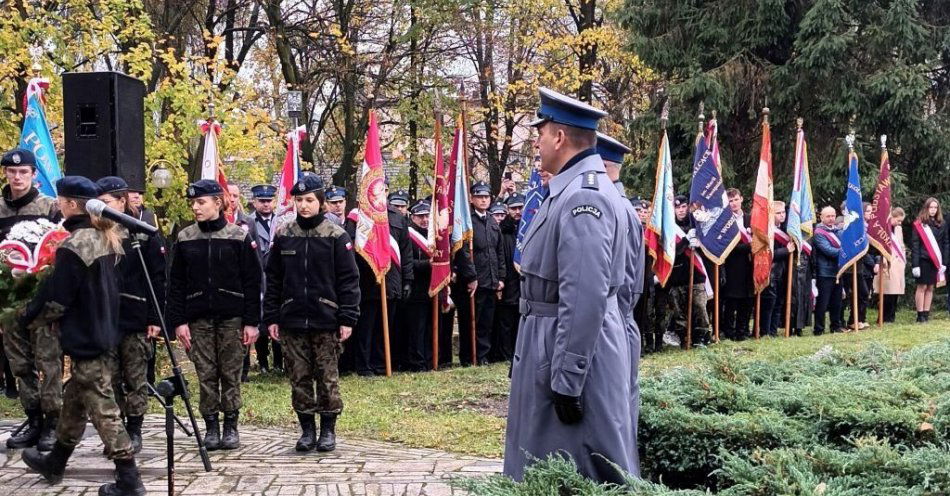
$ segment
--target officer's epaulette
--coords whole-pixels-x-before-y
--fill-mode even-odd
[[[583,174],[582,187],[586,189],[599,190],[599,184],[598,175],[596,171],[589,171]]]

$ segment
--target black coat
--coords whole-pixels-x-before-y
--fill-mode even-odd
[[[498,225],[492,216],[486,213],[484,216],[480,215],[473,209],[472,213],[473,231],[473,257],[479,288],[495,290],[498,286],[498,282],[505,280],[507,275],[500,230]]]
[[[727,257],[723,265],[722,271],[723,277],[722,296],[730,298],[748,298],[754,296],[753,271],[753,265],[751,255],[751,244],[740,240]],[[744,218],[744,226],[748,227],[750,223],[750,218],[747,214]]]
[[[517,237],[519,222],[510,217],[506,217],[499,225],[501,236],[501,243],[505,269],[504,287],[502,293],[501,304],[518,305],[520,297],[520,275],[514,266],[514,254]]]
[[[126,229],[120,228],[122,233],[124,256],[120,258],[117,269],[119,275],[120,317],[119,329],[125,334],[144,333],[149,325],[159,326],[160,322],[151,295],[147,279],[137,252],[132,248],[132,239]],[[166,257],[163,238],[157,234],[151,235],[135,234],[141,244],[142,255],[148,268],[148,275],[151,279],[160,308],[164,308],[166,296]]]
[[[341,326],[354,327],[359,317],[360,289],[354,247],[350,237],[339,225],[320,214],[309,219],[298,218],[281,226],[276,232],[270,250],[266,272],[267,287],[264,299],[264,324],[279,324],[281,328],[299,330],[334,330]]]
[[[692,262],[686,254],[686,249],[689,248],[689,241],[684,237],[676,243],[676,253],[673,266],[666,287],[676,287],[687,286],[689,283],[689,273]],[[700,271],[694,269],[693,280],[694,285],[705,283],[706,279]],[[685,221],[681,222],[677,220],[677,224],[684,232],[688,232],[691,228],[691,224],[688,217]],[[701,249],[697,248],[698,249],[702,258]]]
[[[81,215],[68,218],[63,225],[71,234],[57,249],[52,273],[44,280],[36,295],[28,305],[19,320],[19,325],[31,329],[58,321],[61,345],[64,353],[76,359],[93,359],[115,348],[120,340],[119,321],[119,295],[116,265],[118,256],[102,238],[102,233],[93,227],[88,215]]]
[[[174,248],[166,309],[167,320],[171,328],[200,319],[224,319],[240,317],[244,326],[259,326],[261,311],[261,288],[262,270],[256,244],[242,228],[234,224],[229,224],[221,215],[217,220],[197,223],[187,227],[179,233],[178,240]]]
[[[408,234],[409,222],[407,218],[391,207],[388,212],[388,219],[391,235],[398,245],[400,253],[400,263],[397,267],[395,261],[386,275],[387,299],[401,299],[404,287],[412,284],[413,278],[414,259],[411,241]]]
[[[924,273],[936,274],[936,269],[935,265],[932,261],[926,248],[918,234],[917,229],[912,227],[911,246],[911,267],[921,267]],[[935,223],[931,223],[931,229],[940,251],[943,263],[946,266],[950,265],[950,230],[948,227],[948,222],[944,220],[944,223],[939,225]]]
[[[414,261],[412,288],[408,302],[421,303],[430,301],[431,299],[428,294],[431,278],[431,265],[430,256],[421,248],[415,243],[410,240],[411,249]],[[428,230],[411,224],[409,228],[414,230],[424,237],[428,236]]]

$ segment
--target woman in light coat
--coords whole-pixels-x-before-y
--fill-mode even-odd
[[[895,322],[898,300],[905,294],[906,286],[905,274],[907,261],[907,249],[903,239],[903,231],[901,225],[905,218],[905,212],[901,207],[892,208],[889,218],[889,222],[892,228],[891,239],[893,244],[890,248],[891,258],[889,262],[884,258],[883,284],[884,292],[884,322]],[[880,275],[875,279],[874,291],[879,293],[881,286]]]

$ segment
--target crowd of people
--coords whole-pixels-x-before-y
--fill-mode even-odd
[[[950,254],[950,236],[938,200],[928,199],[912,224],[910,248],[903,243],[904,210],[891,210],[892,242],[890,258],[869,252],[852,270],[857,270],[857,306],[846,320],[843,309],[851,307],[853,286],[837,273],[841,217],[833,206],[824,206],[810,242],[799,247],[784,234],[785,204],[775,201],[775,244],[770,286],[754,301],[747,216],[740,191],[728,189],[729,206],[744,235],[718,270],[700,252],[685,195],[674,199],[678,237],[672,274],[660,285],[640,240],[652,206],[640,197],[627,198],[618,177],[626,146],[596,131],[595,109],[548,94],[549,115],[538,122],[543,184],[552,197],[568,191],[574,201],[589,200],[563,212],[557,223],[530,229],[524,242],[535,240],[522,268],[514,263],[526,198],[507,175],[497,193],[481,180],[470,187],[472,238],[452,256],[452,277],[447,297],[433,301],[429,294],[431,267],[427,242],[431,205],[427,198],[413,202],[406,191],[387,192],[389,229],[395,262],[380,284],[372,268],[355,252],[357,213],[345,211],[348,192],[307,173],[291,189],[294,216],[279,216],[275,209],[275,186],[253,186],[248,212],[238,211],[229,223],[229,208],[245,204],[239,189],[224,190],[216,181],[199,180],[185,191],[195,220],[169,244],[160,236],[135,233],[85,212],[92,198],[153,225],[156,217],[122,178],[67,176],[57,183],[58,198],[45,197],[35,188],[36,160],[28,150],[15,149],[2,156],[6,184],[0,204],[0,240],[16,223],[43,218],[60,223],[71,234],[58,250],[55,266],[32,302],[18,313],[16,325],[3,329],[4,385],[8,396],[19,396],[28,420],[24,428],[6,441],[9,449],[22,449],[25,462],[52,482],[59,480],[89,418],[93,421],[116,468],[116,482],[99,494],[145,494],[133,457],[142,447],[141,427],[148,400],[147,384],[154,381],[154,340],[161,336],[158,308],[164,309],[168,328],[194,363],[200,390],[199,411],[206,424],[205,444],[209,450],[238,448],[242,382],[247,382],[254,348],[259,371],[287,373],[292,387],[291,403],[301,426],[298,451],[334,450],[336,420],[344,408],[338,385],[339,374],[385,375],[388,350],[394,370],[424,371],[458,362],[463,366],[512,361],[517,384],[519,349],[538,335],[559,312],[558,297],[576,289],[569,279],[587,280],[598,252],[545,252],[603,230],[610,252],[603,294],[577,294],[570,311],[581,317],[597,309],[601,318],[619,308],[620,326],[638,341],[616,345],[633,371],[629,387],[635,388],[637,358],[667,346],[710,345],[716,313],[725,339],[750,339],[754,324],[762,336],[779,336],[790,309],[789,326],[797,336],[810,326],[815,334],[865,329],[871,293],[884,291],[884,322],[894,321],[908,263],[916,285],[917,322],[928,321],[935,287],[943,283]],[[557,415],[566,425],[580,406],[578,385],[571,374],[586,374],[588,357],[566,352],[565,379],[554,398]],[[71,357],[70,380],[63,386],[62,355]],[[718,310],[711,291],[714,274],[719,274]],[[604,194],[600,174],[621,191]],[[391,347],[384,347],[383,318],[387,318]],[[131,256],[134,246],[142,245],[143,263]],[[561,183],[557,171],[578,167]],[[159,302],[153,301],[146,280],[153,281]],[[573,156],[564,155],[559,143],[569,143]],[[519,329],[533,333],[519,341]],[[594,114],[586,120],[569,112]],[[579,334],[582,319],[571,324]]]

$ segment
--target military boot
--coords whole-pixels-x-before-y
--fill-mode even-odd
[[[336,448],[335,426],[337,415],[335,414],[321,414],[320,433],[316,448],[318,451],[325,452],[332,451]]]
[[[219,416],[216,412],[216,414],[204,416],[206,427],[204,442],[205,448],[209,451],[214,451],[221,448],[221,441],[219,420]]]
[[[142,433],[141,433],[143,421],[143,416],[129,416],[126,420],[126,429],[129,435],[132,444],[133,452],[137,454],[141,451],[142,447]]]
[[[296,451],[305,452],[313,450],[316,445],[316,426],[314,414],[306,414],[297,412],[297,414],[302,433],[302,434],[296,444]]]
[[[55,442],[49,454],[42,454],[35,448],[28,448],[23,452],[22,457],[24,463],[34,471],[42,475],[50,484],[57,484],[62,480],[67,463],[74,449],[59,442]]]
[[[239,448],[240,444],[239,435],[237,427],[238,422],[239,412],[235,410],[236,411],[226,412],[224,414],[224,421],[223,432],[221,440],[221,449],[228,450]]]
[[[47,413],[42,425],[41,434],[37,444],[38,451],[45,452],[51,451],[56,440],[56,430],[58,422],[58,414],[54,413]]]
[[[39,440],[41,435],[42,413],[39,409],[27,411],[27,423],[20,433],[7,439],[6,445],[8,449],[20,449],[35,446]]]
[[[115,466],[115,482],[102,485],[99,489],[99,496],[143,496],[147,494],[140,475],[134,459],[124,460],[114,460]]]

